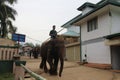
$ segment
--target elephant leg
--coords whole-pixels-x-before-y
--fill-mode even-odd
[[[42,59],[39,67],[41,68],[39,69],[43,69],[44,64],[44,60]]]
[[[62,70],[63,72],[64,61],[63,57],[61,58],[60,59],[60,65],[61,63],[60,68],[59,75],[61,78]]]
[[[41,68],[39,69],[43,69],[43,60],[42,60],[39,67]]]
[[[49,56],[47,62],[48,60],[48,63],[50,67],[49,73],[52,74],[53,70],[53,60],[52,56]]]
[[[44,70],[46,74],[48,71],[48,69],[46,63],[46,58],[44,61]]]
[[[55,75],[59,74],[57,73],[58,63],[59,59],[57,57],[56,59],[55,57],[54,62],[53,74]]]
[[[48,71],[46,63],[46,59],[42,58],[41,65],[40,63],[40,68],[43,69],[43,67],[46,74]]]

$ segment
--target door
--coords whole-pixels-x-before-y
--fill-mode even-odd
[[[115,70],[120,70],[120,45],[118,46],[111,46],[111,55],[112,61],[111,59],[112,63],[112,68]]]

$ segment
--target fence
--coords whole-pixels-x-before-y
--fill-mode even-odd
[[[23,64],[20,64],[23,69],[24,67],[25,72],[26,71],[33,77],[37,80],[46,80],[46,79],[39,75],[26,68]],[[21,76],[20,78],[19,76],[20,80],[22,80]]]
[[[12,60],[14,55],[19,54],[17,53],[18,47],[14,46],[13,46],[0,46],[0,60]]]

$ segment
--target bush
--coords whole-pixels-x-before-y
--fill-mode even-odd
[[[0,80],[14,80],[14,75],[11,73],[3,73],[5,74],[0,74]]]

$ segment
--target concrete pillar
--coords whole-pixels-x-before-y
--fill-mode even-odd
[[[19,76],[20,77],[24,80],[25,70],[20,66],[15,66],[15,80],[19,80]]]

